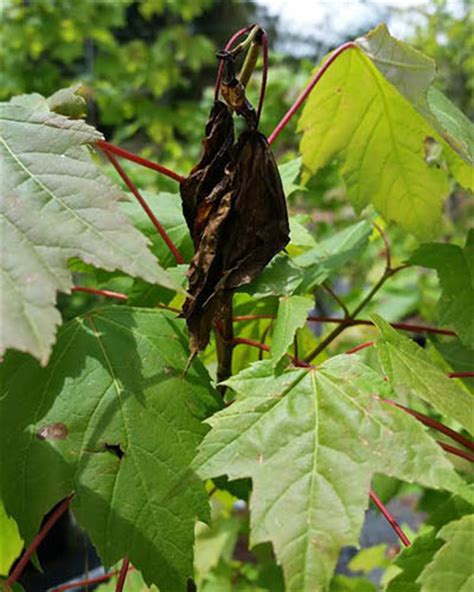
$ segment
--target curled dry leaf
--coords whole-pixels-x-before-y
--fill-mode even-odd
[[[232,293],[236,288],[252,281],[268,263],[289,242],[289,226],[285,196],[277,167],[265,136],[253,127],[243,132],[235,145],[231,110],[222,102],[216,100],[207,123],[203,157],[181,187],[184,214],[194,240],[195,252],[188,274],[190,295],[183,305],[182,315],[186,318],[190,334],[190,346],[192,355],[206,347],[213,321],[226,317],[230,308]]]

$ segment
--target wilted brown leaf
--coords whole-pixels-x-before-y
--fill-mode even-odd
[[[289,228],[286,202],[279,173],[266,139],[257,129],[242,132],[220,181],[216,183],[218,176],[212,176],[213,187],[208,195],[198,194],[193,226],[196,250],[189,269],[189,297],[184,304],[182,314],[187,320],[191,336],[190,345],[193,354],[207,345],[213,320],[225,315],[230,306],[231,293],[237,288],[252,281],[268,263],[289,241]],[[199,217],[199,210],[203,210],[206,203],[205,216]],[[197,176],[199,172],[197,166],[192,173]]]

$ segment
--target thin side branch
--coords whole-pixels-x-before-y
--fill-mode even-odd
[[[346,320],[337,327],[311,351],[305,358],[305,362],[310,362],[315,358],[351,324],[355,320],[357,316],[367,305],[390,277],[408,266],[398,266],[400,267],[394,268],[386,267],[384,273],[372,288],[367,295],[352,312]]]
[[[257,348],[268,353],[271,351],[269,346],[265,344],[252,339],[242,338],[233,338],[232,343],[236,345],[242,344]],[[287,355],[292,361],[295,366],[299,367],[310,368],[314,367],[303,360],[298,359],[288,354]]]
[[[332,289],[328,283],[329,282],[324,282],[322,285],[323,287],[330,295],[342,309],[344,313],[346,319],[350,317],[350,313],[347,307],[343,301],[340,298]]]
[[[374,341],[368,341],[370,342],[363,343],[351,349],[346,351],[345,353],[350,355],[355,353],[366,348],[370,347],[374,345]]]
[[[270,145],[274,142],[281,132],[299,109],[308,96],[324,74],[331,65],[337,58],[340,55],[347,50],[353,48],[357,48],[357,45],[353,42],[349,42],[342,45],[334,51],[310,81],[306,88],[302,92],[274,130],[268,138],[268,142]]]
[[[385,233],[381,227],[377,224],[373,223],[374,228],[377,230],[382,239],[384,243],[385,248],[386,266],[387,270],[392,268],[391,261],[391,250],[389,242],[387,237]]]
[[[158,220],[151,209],[134,184],[113,155],[107,151],[104,152],[117,171],[126,185],[136,198],[144,210],[173,255],[177,263],[181,264],[185,262],[183,257],[173,242],[164,228]]]
[[[410,547],[411,543],[407,536],[403,531],[395,519],[381,501],[373,490],[370,490],[370,498],[372,501],[383,515],[405,547]]]
[[[82,292],[110,298],[113,298],[125,301],[128,299],[128,296],[122,293],[112,291],[86,287],[84,286],[73,286],[71,289],[72,292]]]
[[[175,172],[168,168],[141,157],[106,141],[100,140],[96,142],[96,146],[105,152],[115,154],[128,160],[136,163],[140,165],[158,172],[180,183],[184,182],[185,177]]]
[[[262,45],[262,54],[263,58],[262,73],[261,88],[260,92],[258,105],[257,110],[257,121],[259,123],[265,97],[267,82],[269,61],[268,50],[268,37],[266,33],[267,32],[263,32],[261,41]]]
[[[401,330],[417,333],[428,333],[452,336],[457,336],[454,331],[447,329],[407,323],[390,323],[392,327]],[[369,326],[373,326],[374,324],[371,320],[355,319],[349,319],[310,315],[307,319],[309,322],[326,323],[344,324],[348,326],[364,325]],[[264,319],[272,319],[276,318],[275,315],[262,314],[260,315],[246,315],[234,316],[233,321],[237,322]]]
[[[452,446],[441,441],[436,441],[445,451],[449,453],[457,456],[474,464],[474,454],[467,452]]]
[[[392,405],[402,410],[411,415],[425,425],[445,435],[465,447],[473,451],[474,451],[474,443],[450,428],[432,418],[390,399],[380,399],[385,403]]]
[[[60,586],[50,591],[53,592],[65,592],[72,589],[76,590],[79,588],[86,588],[90,585],[94,584],[98,584],[109,580],[120,573],[120,570],[116,570],[99,576],[78,581],[71,582]],[[132,565],[129,569],[129,571],[133,571],[134,569]]]

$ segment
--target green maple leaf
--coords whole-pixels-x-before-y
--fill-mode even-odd
[[[54,306],[57,291],[70,292],[73,277],[67,267],[68,258],[77,257],[85,262],[110,271],[117,270],[175,289],[177,285],[160,266],[147,247],[147,240],[135,229],[118,207],[117,201],[122,195],[93,163],[83,147],[102,138],[98,132],[81,120],[72,120],[50,111],[43,97],[27,96],[16,102],[2,104],[2,134],[0,139],[3,177],[0,229],[6,247],[3,251],[1,268],[2,328],[0,355],[9,347],[29,352],[46,365],[61,317]]]
[[[421,588],[419,577],[425,568],[432,560],[437,551],[443,546],[443,542],[439,535],[440,530],[448,523],[454,524],[459,519],[473,511],[472,496],[468,499],[451,496],[440,503],[439,499],[434,514],[430,516],[427,522],[428,531],[416,537],[411,546],[404,549],[396,558],[395,565],[399,571],[392,577],[384,588],[385,592],[420,592]],[[451,590],[451,586],[445,588]]]
[[[310,297],[296,296],[291,296],[280,298],[276,320],[272,336],[271,355],[274,367],[276,366],[288,349],[292,343],[297,330],[306,324],[308,312],[313,307],[313,301]]]
[[[300,148],[303,158],[303,181],[334,159],[339,159],[349,198],[358,213],[370,203],[388,221],[394,221],[421,239],[434,235],[438,230],[441,213],[441,200],[449,193],[446,171],[429,164],[425,154],[425,141],[432,137],[446,148],[446,157],[454,173],[462,182],[469,176],[466,167],[472,164],[472,150],[457,133],[462,126],[460,117],[447,129],[447,122],[453,119],[453,110],[447,108],[436,93],[430,93],[431,107],[426,98],[427,89],[433,77],[433,62],[421,54],[392,38],[384,27],[380,27],[366,37],[358,40],[356,46],[344,52],[331,65],[309,96],[299,123],[299,130],[303,132]]]
[[[226,473],[230,479],[249,477],[254,481],[251,502],[251,545],[271,540],[278,560],[283,567],[288,592],[313,592],[326,590],[341,547],[345,545],[356,545],[367,505],[371,479],[374,473],[384,473],[410,482],[415,481],[427,487],[457,490],[463,487],[461,480],[442,451],[415,419],[380,400],[391,391],[384,380],[354,357],[344,355],[332,359],[317,369],[293,369],[275,376],[270,360],[256,363],[227,382],[237,394],[235,403],[208,420],[212,427],[200,447],[194,465],[201,477],[215,477]]]
[[[474,575],[472,567],[474,526],[474,513],[446,525],[439,531],[437,538],[441,539],[444,543],[434,556],[432,561],[426,566],[416,581],[421,584],[420,592],[437,592],[441,590],[449,590],[453,592],[471,592],[474,587]]]
[[[192,575],[192,553],[195,519],[208,520],[208,504],[205,489],[190,467],[197,446],[207,429],[200,421],[218,407],[207,372],[198,361],[187,373],[183,373],[189,353],[182,323],[165,311],[114,307],[76,318],[62,327],[49,365],[45,369],[29,356],[12,352],[7,355],[1,371],[4,391],[1,397],[2,467],[0,477],[5,508],[17,521],[22,535],[28,544],[37,531],[42,517],[57,501],[74,491],[72,510],[93,541],[105,565],[110,566],[127,555],[148,581],[157,583],[162,591],[176,592],[185,589],[186,578]]]
[[[301,157],[298,157],[284,164],[279,166],[279,172],[281,177],[284,193],[287,198],[291,196],[294,192],[302,189],[305,190],[295,182],[300,174],[301,168]]]
[[[383,369],[390,383],[396,392],[404,396],[411,393],[415,394],[432,405],[442,414],[456,420],[470,433],[474,433],[473,398],[469,392],[460,386],[443,371],[435,365],[426,351],[409,338],[400,334],[378,315],[373,315],[373,319],[381,334],[381,338],[377,340],[376,345],[377,352]]]
[[[298,293],[309,293],[317,286],[321,284],[350,262],[357,258],[366,247],[373,228],[371,222],[366,219],[351,225],[322,241],[315,247],[310,249],[294,258],[293,262],[304,270],[304,281],[297,287]]]
[[[474,348],[474,230],[470,230],[464,248],[451,244],[431,243],[423,245],[410,257],[411,264],[419,265],[437,270],[441,288],[441,297],[438,305],[439,319],[442,324],[455,329],[461,341],[470,348]]]

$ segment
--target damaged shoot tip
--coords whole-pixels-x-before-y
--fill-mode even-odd
[[[289,243],[289,223],[285,196],[277,166],[265,136],[258,129],[258,118],[254,108],[246,97],[245,86],[255,66],[265,32],[256,25],[244,41],[234,48],[228,47],[217,55],[223,62],[223,75],[220,82],[220,93],[223,99],[215,98],[206,127],[201,159],[180,186],[184,215],[194,243],[195,251],[188,273],[190,297],[185,300],[181,315],[186,318],[190,334],[191,361],[197,352],[207,347],[212,326],[220,320],[224,322],[231,311],[232,295],[237,288],[254,280],[275,255]],[[234,113],[246,121],[247,127],[236,139],[234,128]],[[246,49],[247,55],[240,75],[236,76],[236,57]]]

